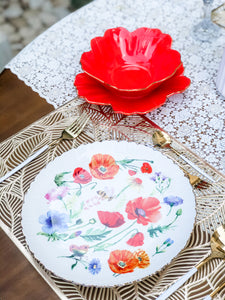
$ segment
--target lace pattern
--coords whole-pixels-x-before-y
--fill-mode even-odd
[[[194,24],[202,18],[202,0],[193,0],[182,2],[178,0],[169,1],[157,0],[146,1],[120,0],[109,1],[101,0],[96,0],[61,20],[38,37],[26,47],[6,66],[22,80],[48,102],[56,108],[76,97],[76,90],[73,84],[76,74],[82,71],[79,62],[82,52],[90,50],[90,41],[93,37],[104,34],[105,29],[122,26],[132,31],[139,27],[147,27],[158,28],[172,36],[173,40],[173,48],[179,51],[185,67],[185,75],[191,79],[192,83],[188,90],[184,93],[170,97],[163,106],[148,114],[148,117],[220,171],[225,172],[225,160],[224,156],[225,142],[225,122],[224,118],[225,108],[224,98],[217,92],[215,81],[225,45],[225,30],[221,27],[221,35],[215,42],[203,43],[194,40],[191,33]],[[214,6],[216,7],[222,4],[223,0],[214,0]]]

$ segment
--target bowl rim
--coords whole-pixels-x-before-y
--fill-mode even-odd
[[[155,81],[151,83],[146,87],[142,88],[128,89],[122,89],[110,84],[105,82],[104,80],[100,79],[97,77],[93,75],[86,71],[82,68],[84,73],[91,77],[97,81],[101,83],[105,86],[118,91],[123,92],[135,92],[144,91],[149,89],[153,86],[159,83],[161,83],[165,81],[174,76],[177,71],[182,65],[182,60],[179,65],[174,69],[173,73],[172,73],[166,77],[163,78],[163,79],[156,81]]]

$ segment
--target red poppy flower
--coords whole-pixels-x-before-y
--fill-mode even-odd
[[[96,154],[95,156],[94,154],[89,165],[90,171],[93,176],[94,177],[98,179],[104,180],[109,179],[113,179],[113,177],[117,174],[119,170],[119,166],[116,163],[114,159],[111,155],[103,154]]]
[[[99,221],[100,219],[101,223],[108,227],[112,228],[116,228],[119,227],[125,223],[123,215],[118,212],[111,212],[105,211],[107,212],[101,211],[96,212],[98,213]]]
[[[150,260],[148,254],[143,250],[140,249],[138,250],[134,253],[136,256],[138,260],[138,264],[137,267],[140,268],[147,268],[150,264]]]
[[[144,234],[140,232],[137,233],[133,236],[126,242],[128,245],[136,247],[137,246],[142,246],[144,243]]]
[[[142,167],[141,168],[141,172],[144,173],[150,173],[148,174],[152,173],[152,168],[150,164],[148,163],[143,163]]]
[[[153,197],[141,198],[143,197],[139,197],[135,199],[128,202],[126,206],[126,211],[128,215],[128,219],[137,219],[137,223],[144,225],[146,225],[150,222],[156,222],[161,218],[160,207],[161,209],[160,203],[158,199]]]
[[[120,274],[132,272],[138,266],[139,260],[138,262],[138,257],[131,252],[132,251],[124,250],[116,250],[111,252],[109,257],[108,262],[110,268],[114,273],[118,273]]]
[[[79,167],[75,169],[73,174],[74,182],[77,183],[84,184],[89,183],[92,179],[92,178],[89,172],[82,168]]]

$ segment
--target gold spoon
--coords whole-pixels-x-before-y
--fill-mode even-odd
[[[223,224],[216,229],[212,236],[210,241],[211,247],[211,254],[208,256],[188,272],[180,278],[164,292],[155,300],[165,300],[174,292],[180,287],[194,274],[205,264],[210,260],[216,258],[218,258],[225,259],[225,224]]]
[[[170,137],[166,132],[159,130],[158,130],[154,132],[152,136],[152,140],[154,145],[157,146],[164,148],[166,147],[169,148],[181,158],[192,167],[201,174],[210,180],[210,181],[215,182],[215,180],[208,175],[202,170],[187,158],[184,156],[171,146],[172,141]]]

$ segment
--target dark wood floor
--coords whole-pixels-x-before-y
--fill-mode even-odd
[[[44,280],[7,236],[1,228],[0,231],[0,300],[53,300],[60,299],[56,295]],[[36,93],[32,91],[32,89],[27,86],[8,70],[5,70],[0,76],[0,141],[4,140],[12,135],[48,113],[54,109],[52,105],[50,105]]]
[[[10,70],[5,70],[0,76],[0,141],[1,141],[22,129],[41,117],[54,109],[54,107],[48,103],[29,87],[25,85],[23,81],[19,80]]]

